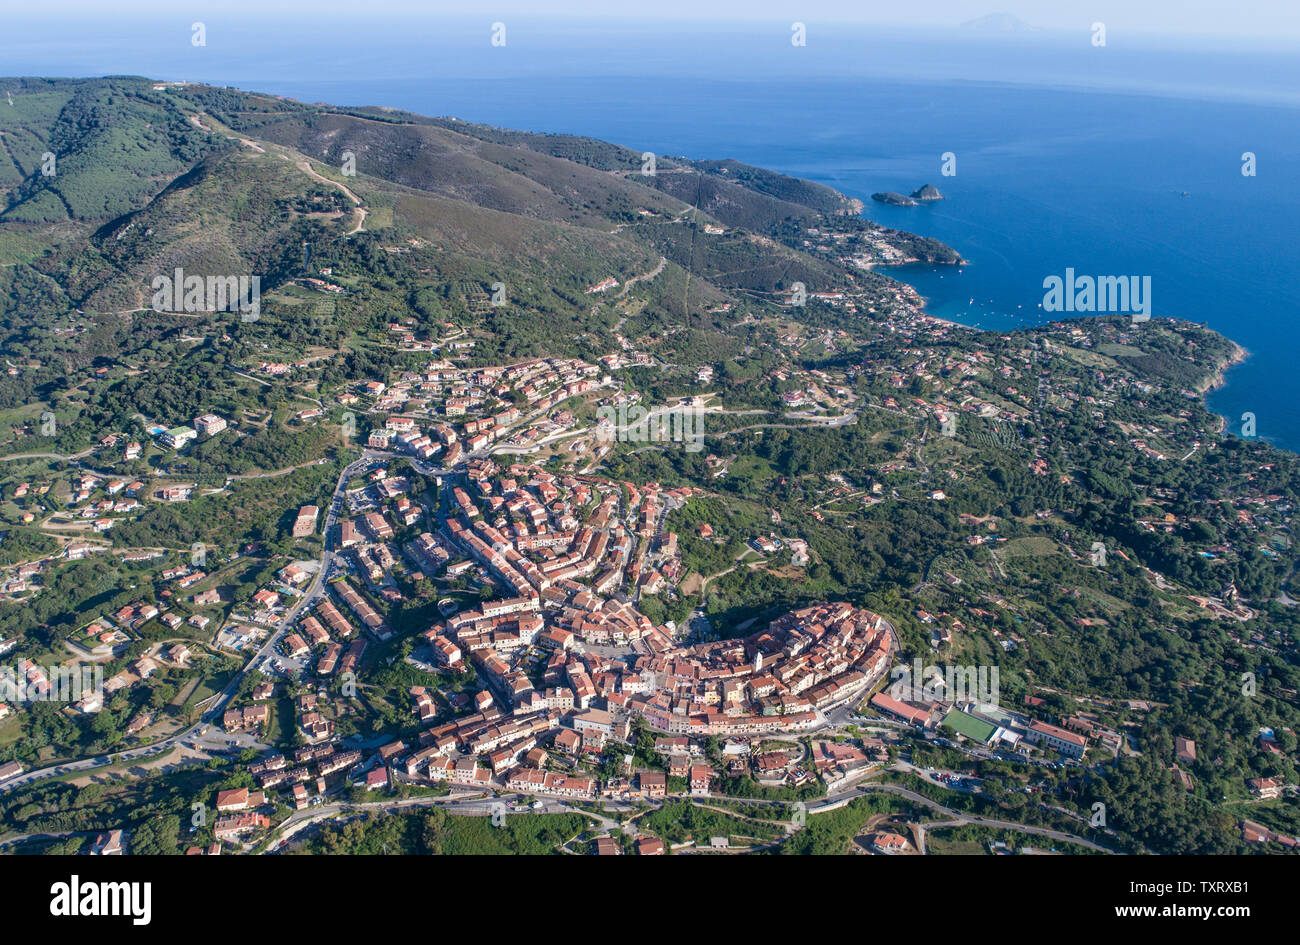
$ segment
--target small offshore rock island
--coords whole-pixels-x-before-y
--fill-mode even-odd
[[[923,203],[933,202],[945,199],[939,190],[932,185],[926,184],[916,190],[909,196],[894,192],[878,192],[872,194],[872,199],[878,202],[893,206],[908,207],[917,206]]]

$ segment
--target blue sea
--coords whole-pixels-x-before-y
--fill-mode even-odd
[[[649,23],[638,21],[509,20],[505,46],[491,46],[492,16],[480,20],[421,18],[376,22],[205,20],[206,46],[193,46],[190,16],[108,23],[11,19],[0,37],[0,70],[11,75],[133,74],[211,82],[337,104],[382,105],[523,129],[591,135],[655,153],[703,158],[729,157],[819,181],[865,201],[869,218],[945,241],[971,262],[961,269],[908,268],[891,273],[917,287],[936,316],[996,330],[1043,322],[1043,279],[1072,267],[1078,274],[1151,276],[1153,313],[1204,322],[1246,347],[1250,356],[1208,400],[1238,430],[1243,412],[1255,413],[1260,437],[1300,452],[1300,246],[1300,57],[1293,48],[1246,48],[1219,41],[1199,47],[1112,33],[1105,49],[1091,46],[1089,32],[989,36],[968,31],[886,32],[839,24],[808,22],[806,47],[792,46],[790,24]],[[913,209],[871,202],[876,190],[911,191],[927,182],[940,188],[946,200]],[[956,175],[941,174],[941,154],[956,155]],[[1257,175],[1242,176],[1243,153],[1254,153]]]

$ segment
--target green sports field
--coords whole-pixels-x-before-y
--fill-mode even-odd
[[[986,742],[996,730],[994,726],[954,708],[943,719],[942,725],[962,735],[982,743]]]

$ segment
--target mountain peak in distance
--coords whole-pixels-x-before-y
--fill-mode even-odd
[[[986,33],[1021,33],[1032,32],[1037,29],[1010,13],[1001,12],[987,14],[961,23],[961,28]]]

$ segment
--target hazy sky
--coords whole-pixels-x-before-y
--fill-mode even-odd
[[[1208,37],[1261,37],[1276,40],[1300,39],[1300,0],[922,0],[910,3],[876,0],[623,0],[491,0],[487,3],[428,0],[223,0],[217,3],[168,0],[119,0],[107,7],[102,0],[55,0],[47,4],[32,4],[9,10],[8,16],[43,18],[56,15],[129,15],[133,13],[174,17],[286,16],[400,17],[413,15],[500,18],[511,16],[572,16],[606,18],[765,20],[817,22],[844,21],[925,27],[949,27],[989,13],[1008,12],[1034,27],[1045,29],[1087,29],[1095,21],[1105,22],[1108,30],[1175,35],[1197,34]]]

